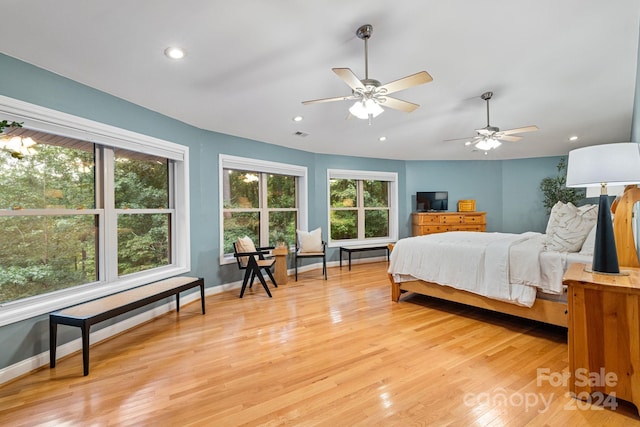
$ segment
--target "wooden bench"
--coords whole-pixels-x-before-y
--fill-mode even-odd
[[[348,258],[349,272],[351,269],[351,256],[352,252],[358,252],[376,250],[386,250],[387,254],[387,261],[389,261],[389,255],[390,253],[388,245],[372,246],[368,246],[365,245],[361,246],[340,247],[340,268],[342,268],[343,252],[348,252]]]
[[[80,327],[82,335],[83,366],[85,377],[89,372],[89,339],[90,327],[95,324],[149,304],[176,295],[176,312],[180,310],[179,294],[183,291],[200,286],[202,314],[205,315],[204,279],[191,277],[174,277],[107,296],[58,311],[50,314],[50,368],[54,368],[56,364],[57,324]]]

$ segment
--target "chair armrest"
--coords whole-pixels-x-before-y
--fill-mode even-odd
[[[259,251],[266,251],[270,250],[275,249],[275,246],[270,246],[266,247],[257,247],[256,250]]]
[[[264,252],[257,251],[255,252],[236,252],[232,255],[237,258],[239,257],[252,256],[259,256],[264,254]]]

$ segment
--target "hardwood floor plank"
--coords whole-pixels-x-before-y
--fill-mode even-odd
[[[331,268],[326,282],[315,271],[302,274],[299,281],[273,288],[271,300],[256,285],[240,300],[236,290],[207,297],[207,315],[200,315],[199,301],[182,307],[180,315],[173,311],[91,347],[91,374],[83,378],[80,352],[60,359],[55,369],[43,368],[0,387],[0,425],[23,426],[48,425],[141,425],[308,426],[505,425],[640,425],[640,418],[634,406],[624,403],[614,411],[579,403],[567,395],[568,387],[539,380],[538,368],[554,373],[568,372],[566,330],[420,296],[404,297],[402,303],[391,302],[385,263],[356,264],[352,270]]]

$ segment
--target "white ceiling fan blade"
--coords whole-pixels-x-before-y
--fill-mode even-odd
[[[332,68],[332,71],[346,83],[351,89],[355,90],[359,89],[360,90],[365,90],[364,86],[358,77],[348,68]]]
[[[395,98],[391,97],[385,97],[380,97],[380,105],[394,109],[406,112],[411,112],[418,108],[420,105],[413,103]]]
[[[357,97],[352,95],[348,95],[350,96],[344,96],[328,98],[318,99],[306,101],[303,101],[302,104],[307,105],[311,104],[322,103],[348,100],[357,99]]]
[[[412,75],[396,80],[386,84],[379,87],[377,90],[385,94],[389,94],[419,85],[427,83],[432,81],[434,79],[426,71],[422,71]]]
[[[519,128],[511,129],[499,132],[502,134],[507,135],[518,133],[523,133],[527,132],[536,131],[538,130],[538,127],[534,125],[530,126],[524,127]]]
[[[493,137],[497,139],[510,142],[515,142],[519,141],[524,137],[519,136],[517,136],[501,135],[497,134]]]

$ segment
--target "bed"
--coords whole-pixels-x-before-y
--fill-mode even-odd
[[[566,290],[562,283],[562,278],[568,266],[576,262],[591,265],[598,207],[591,205],[580,207],[559,203],[552,210],[545,233],[526,232],[521,234],[501,233],[450,232],[400,239],[392,248],[388,274],[391,285],[392,300],[399,303],[402,293],[411,292],[478,307],[567,328],[567,313]]]

